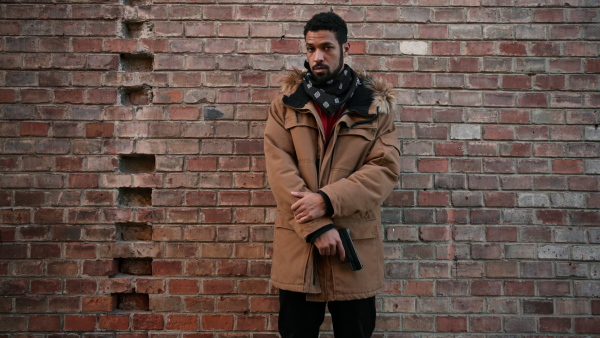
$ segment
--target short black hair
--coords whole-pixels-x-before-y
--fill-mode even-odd
[[[338,15],[332,12],[323,12],[315,15],[308,21],[304,27],[304,38],[309,31],[314,32],[322,30],[327,30],[333,32],[337,40],[341,45],[347,42],[348,29],[345,21]]]

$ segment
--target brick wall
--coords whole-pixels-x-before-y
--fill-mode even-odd
[[[352,47],[349,63],[388,80],[396,88],[403,174],[397,187],[385,204],[386,290],[379,299],[378,337],[486,337],[533,335],[548,337],[599,335],[600,329],[600,183],[599,75],[600,5],[599,0],[392,0],[310,1],[252,4],[241,1],[116,0],[96,1],[5,1],[0,4],[0,171],[0,337],[276,337],[277,297],[268,280],[274,210],[264,171],[262,136],[267,108],[285,68],[302,67],[302,26],[311,15],[332,8],[349,22]]]

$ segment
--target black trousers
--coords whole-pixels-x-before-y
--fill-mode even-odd
[[[279,290],[279,296],[280,308],[278,324],[280,333],[283,338],[317,338],[319,335],[319,327],[323,323],[325,314],[325,306],[327,306],[331,315],[335,338],[366,338],[371,337],[375,327],[376,315],[375,296],[364,299],[345,301],[315,302],[306,301],[306,294],[283,290]]]

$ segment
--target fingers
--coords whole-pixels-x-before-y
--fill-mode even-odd
[[[340,240],[338,243],[337,241],[337,249],[339,253],[340,260],[343,262],[346,260],[346,256],[344,248]]]
[[[301,224],[306,222],[310,221],[310,216],[306,215],[305,216],[301,215],[297,215],[296,217],[295,215],[296,222]]]
[[[302,200],[303,199],[300,199],[290,206],[292,211],[296,211],[299,207],[303,205]],[[305,193],[303,192],[296,192],[292,191],[291,194],[292,196],[300,198],[304,197]]]
[[[319,248],[319,253],[323,256],[334,255],[337,253],[336,246],[334,245],[330,245]]]

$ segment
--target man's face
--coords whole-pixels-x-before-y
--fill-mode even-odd
[[[344,64],[344,56],[346,56],[349,49],[349,43],[345,43],[341,46],[332,31],[325,30],[315,31],[311,31],[307,32],[305,39],[306,44],[307,56],[311,72],[318,83],[323,83],[333,78],[341,72]]]

